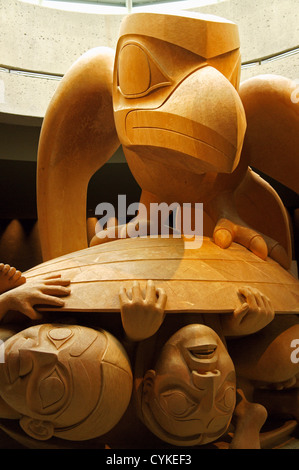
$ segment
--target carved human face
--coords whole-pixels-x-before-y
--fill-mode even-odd
[[[0,365],[0,393],[3,403],[8,407],[13,418],[19,418],[21,426],[25,432],[35,439],[46,440],[54,435],[64,439],[79,440],[93,439],[107,432],[115,426],[125,411],[129,403],[132,389],[132,375],[129,360],[120,343],[109,333],[79,326],[45,324],[28,328],[8,339],[5,344],[5,362]]]
[[[22,331],[5,342],[5,361],[0,370],[0,385],[1,395],[7,404],[22,415],[30,416],[37,419],[45,419],[53,421],[57,426],[64,426],[76,423],[88,415],[94,408],[99,398],[101,379],[100,364],[107,342],[104,335],[92,329],[76,326],[61,326],[45,324],[32,327]]]
[[[170,338],[164,346],[156,365],[155,371],[148,371],[144,378],[142,409],[145,422],[156,435],[167,442],[178,445],[192,445],[208,443],[222,436],[229,425],[235,404],[235,393],[236,389],[234,365],[225,347],[217,334],[211,329],[203,325],[189,325],[180,330]]]

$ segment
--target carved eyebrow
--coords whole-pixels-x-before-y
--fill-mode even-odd
[[[84,335],[80,335],[80,338],[77,342],[75,337],[74,339],[74,343],[71,347],[70,351],[70,355],[75,357],[80,356],[83,352],[89,348],[96,339],[98,335],[96,331],[90,328],[89,333]],[[57,350],[64,344],[74,337],[74,332],[69,327],[58,327],[51,329],[47,334],[48,339],[54,344]],[[75,327],[78,334],[81,330],[79,326]]]
[[[83,354],[94,342],[98,336],[98,335],[97,331],[90,329],[90,331],[88,335],[89,336],[85,335],[77,342],[75,341],[71,348],[70,353],[71,356],[77,357]]]

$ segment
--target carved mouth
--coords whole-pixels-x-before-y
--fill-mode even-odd
[[[208,345],[198,346],[194,348],[189,348],[188,351],[192,358],[201,359],[210,359],[214,357],[217,347],[217,345],[210,344],[212,345]]]

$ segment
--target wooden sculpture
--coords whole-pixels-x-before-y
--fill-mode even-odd
[[[238,292],[248,286],[256,289],[269,298],[276,313],[299,313],[299,301],[298,280],[272,259],[262,260],[235,242],[228,250],[223,250],[205,236],[201,248],[190,248],[184,238],[161,238],[142,237],[114,241],[109,243],[88,248],[43,263],[25,272],[27,284],[37,279],[60,273],[71,282],[72,295],[64,299],[63,312],[104,312],[119,313],[119,288],[131,288],[133,281],[141,283],[144,289],[146,280],[151,280],[167,294],[167,305],[163,309],[166,313],[205,312],[233,312],[240,304]],[[164,307],[163,298],[160,305]]]
[[[299,120],[298,103],[291,99],[296,86],[296,82],[285,77],[267,74],[251,78],[241,84],[239,92],[245,111],[248,124],[243,146],[243,152],[249,160],[251,165],[299,194],[298,167],[298,159],[299,137],[298,132]],[[281,166],[281,155],[287,155]]]
[[[299,335],[298,311],[299,282],[273,259],[263,260],[235,242],[228,250],[223,250],[206,237],[199,249],[188,248],[183,239],[142,237],[115,241],[72,253],[44,263],[24,273],[27,282],[14,290],[16,299],[27,287],[27,292],[52,276],[47,285],[56,285],[56,296],[60,285],[63,304],[43,305],[35,306],[45,323],[24,330],[6,341],[7,360],[0,374],[0,389],[2,400],[2,417],[18,419],[25,432],[35,439],[47,440],[54,436],[66,440],[89,440],[102,435],[98,445],[120,445],[113,434],[125,412],[126,432],[133,440],[136,416],[161,442],[181,446],[200,446],[216,441],[225,435],[232,424],[236,427],[236,439],[232,440],[231,447],[245,446],[244,429],[248,430],[247,446],[257,446],[260,441],[260,430],[267,416],[269,396],[276,387],[286,394],[284,406],[290,415],[297,417],[297,407],[288,394],[295,393],[299,365],[290,361],[292,340]],[[69,405],[65,408],[55,391],[63,379],[65,393],[69,389],[59,366],[71,371],[76,382],[76,358],[79,358],[78,387],[96,390],[104,388],[107,398],[100,400],[92,420],[83,417],[89,413],[76,397],[75,388],[69,391]],[[49,380],[49,387],[42,387],[40,408],[32,407],[26,400],[37,393],[34,388],[26,394],[7,384],[3,370],[8,367],[9,373],[29,378],[34,371],[29,367],[36,354],[35,376]],[[101,369],[107,360],[118,373],[97,374],[93,367]],[[65,324],[48,323],[49,318],[56,319],[71,317]],[[85,325],[91,315],[93,327],[76,326],[71,322],[74,314],[78,325]],[[134,399],[128,408],[132,387],[131,366],[134,374]],[[111,342],[109,359],[103,353],[105,341]],[[20,370],[12,358],[17,354],[23,355]],[[49,432],[42,425],[44,413],[51,424]],[[237,398],[245,389],[241,404]],[[18,310],[31,318],[40,318]],[[47,364],[47,374],[40,371]],[[112,405],[116,400],[119,405],[117,409]],[[76,347],[80,349],[77,356],[74,351]],[[236,392],[241,383],[243,390]],[[146,431],[141,428],[140,436]],[[41,435],[36,432],[42,428]]]
[[[0,294],[1,294],[20,285],[21,285],[26,281],[24,277],[21,272],[14,267],[12,267],[8,264],[0,263]]]
[[[122,345],[108,332],[75,325],[49,324],[41,324],[26,328],[5,341],[5,362],[0,366],[1,417],[19,420],[19,424],[26,434],[37,440],[47,440],[54,436],[67,440],[78,441],[92,439],[106,433],[117,424],[126,410],[130,400],[132,388],[132,376],[130,364]]]
[[[291,259],[291,242],[288,216],[280,199],[273,189],[250,169],[250,152],[242,150],[247,118],[239,94],[240,59],[238,30],[235,24],[220,18],[190,13],[180,15],[138,13],[127,16],[122,24],[113,69],[111,51],[96,49],[79,59],[65,76],[50,104],[44,120],[38,156],[38,208],[44,260],[87,247],[86,222],[86,186],[91,174],[109,158],[120,141],[131,170],[142,189],[141,202],[148,208],[152,202],[204,203],[206,236],[214,235],[214,242],[225,249],[234,241],[241,243],[264,260],[268,254],[288,269]],[[298,117],[298,104],[285,101],[285,112],[294,130]],[[285,165],[280,143],[277,147],[277,171]],[[282,80],[277,89],[277,95],[288,93]],[[94,237],[92,244],[104,242],[105,238]],[[297,169],[298,158],[291,160]],[[281,142],[280,134],[276,133],[274,138]],[[68,180],[63,179],[68,167]],[[272,119],[281,121],[276,113]],[[295,156],[297,147],[294,142],[293,152]],[[89,105],[90,99],[93,103],[91,112]],[[262,198],[266,206],[259,204]],[[288,185],[288,176],[283,181]]]
[[[37,185],[39,230],[45,259],[80,249],[87,246],[86,211],[86,204],[88,183],[93,174],[109,159],[119,146],[119,141],[115,130],[112,105],[112,78],[111,73],[113,68],[114,54],[110,48],[95,48],[82,56],[71,68],[61,82],[49,106],[43,123],[38,150]],[[81,158],[84,154],[84,170],[81,166]]]
[[[12,325],[2,327],[0,333],[1,342],[5,341],[5,353],[2,346],[2,353],[0,371],[0,414],[2,418],[17,420],[25,433],[37,440],[48,440],[53,436],[72,441],[92,439],[106,433],[117,424],[126,410],[130,400],[132,388],[132,374],[129,359],[123,347],[113,335],[101,329],[96,330],[77,325],[49,324],[38,324],[22,329],[22,321],[18,318],[18,322]],[[70,294],[70,280],[54,274],[29,280],[19,271],[8,265],[3,265],[0,277],[0,320],[5,319],[7,314],[14,312],[21,314],[30,319],[42,321],[42,316],[35,307],[45,305],[49,308],[63,308],[64,298]]]
[[[276,411],[277,396],[284,400],[279,409],[298,420],[297,406],[299,362],[290,360],[293,341],[299,337],[299,282],[288,272],[292,250],[288,214],[276,192],[248,166],[253,164],[274,178],[284,164],[287,133],[272,132],[280,118],[276,108],[282,108],[291,133],[298,139],[298,105],[286,99],[291,86],[288,80],[272,78],[247,82],[239,93],[240,59],[238,30],[236,25],[224,19],[192,13],[166,14],[139,13],[130,15],[123,21],[115,54],[109,49],[97,48],[83,55],[64,77],[48,108],[43,124],[38,155],[37,191],[40,237],[45,262],[25,273],[26,283],[14,289],[29,289],[50,276],[62,275],[70,282],[71,292],[56,309],[51,305],[34,306],[44,320],[38,319],[26,344],[22,345],[28,330],[5,341],[12,372],[29,378],[37,373],[37,381],[28,394],[16,387],[15,394],[9,395],[5,366],[0,369],[0,395],[4,401],[3,412],[20,421],[22,429],[34,439],[88,440],[95,437],[101,445],[116,445],[135,434],[176,446],[210,445],[234,430],[231,448],[259,447],[261,429],[269,413]],[[86,217],[87,184],[93,173],[107,161],[121,143],[128,165],[142,190],[139,214],[134,223],[144,228],[144,236],[130,239],[128,226],[122,227],[126,239],[110,241],[116,226],[109,226],[87,246]],[[188,232],[179,237],[147,234],[153,220],[144,217],[143,206],[150,215],[151,203],[178,203],[183,216],[186,204],[204,203],[204,240],[199,247],[187,245]],[[298,168],[298,148],[289,139],[287,147],[295,173]],[[273,150],[261,157],[271,135],[275,149],[275,171],[269,163]],[[46,318],[58,318],[74,315],[75,321],[58,326]],[[294,188],[294,179],[282,171],[282,183]],[[60,366],[73,378],[73,388],[63,378]],[[20,355],[20,369],[13,367],[13,357]],[[262,120],[268,131],[261,135],[257,132]],[[78,399],[83,389],[88,391],[87,402]],[[32,349],[38,367],[30,369]],[[41,348],[31,343],[36,335],[40,336]],[[84,326],[90,317],[94,326]],[[259,92],[265,99],[260,108]],[[264,108],[271,116],[263,119]],[[64,405],[67,394],[70,406]]]
[[[203,324],[189,324],[176,332],[165,342],[153,369],[143,370],[143,376],[137,365],[135,386],[137,390],[139,413],[146,426],[157,436],[166,442],[179,446],[185,446],[200,445],[215,441],[225,433],[230,423],[236,403],[236,377],[234,365],[223,343],[215,331]],[[138,364],[142,369],[146,363],[145,359]]]

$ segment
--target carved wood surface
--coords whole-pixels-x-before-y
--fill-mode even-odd
[[[240,298],[237,293],[238,288],[248,286],[258,289],[269,297],[276,313],[299,313],[299,282],[291,274],[270,258],[264,261],[240,245],[233,243],[229,249],[224,250],[215,245],[210,238],[204,237],[201,248],[189,248],[193,245],[186,245],[184,239],[140,237],[114,241],[72,253],[38,265],[25,273],[28,283],[32,279],[61,273],[63,277],[70,279],[72,293],[65,301],[64,311],[120,312],[119,295],[120,286],[131,288],[134,281],[138,280],[143,288],[147,280],[151,279],[155,281],[156,286],[164,288],[167,294],[166,313],[186,312],[194,312],[221,313],[230,312],[240,305]]]

